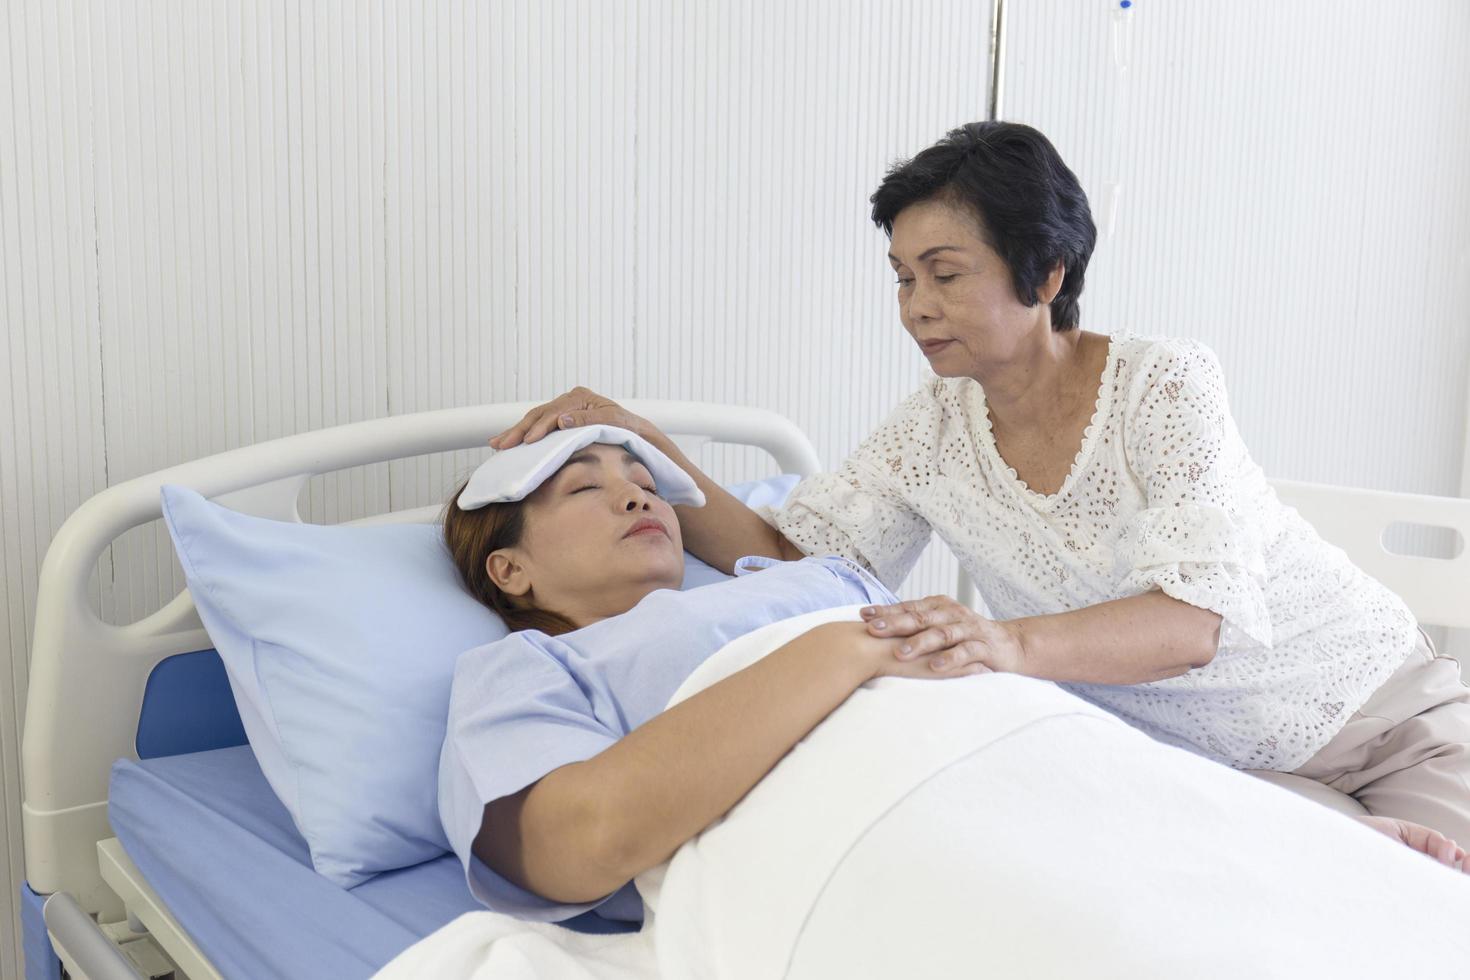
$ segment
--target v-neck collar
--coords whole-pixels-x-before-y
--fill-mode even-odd
[[[1116,385],[1115,373],[1121,338],[1110,335],[1107,357],[1099,381],[1099,388],[1091,418],[1085,429],[1081,443],[1063,483],[1054,493],[1044,494],[1029,487],[999,453],[995,440],[983,387],[977,382],[972,387],[976,425],[981,445],[993,464],[1008,475],[1008,484],[1021,499],[1038,509],[1047,509],[1069,494],[1076,480],[1092,457],[1102,426],[1110,411]]]

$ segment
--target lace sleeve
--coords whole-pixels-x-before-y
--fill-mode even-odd
[[[809,556],[840,555],[856,562],[873,572],[889,589],[895,591],[913,567],[930,539],[931,525],[911,507],[904,489],[910,486],[893,474],[921,472],[931,465],[936,406],[928,390],[921,390],[909,399],[846,460],[838,472],[814,475],[799,483],[781,509],[758,508],[756,512]]]
[[[1240,478],[1253,466],[1230,416],[1222,371],[1213,353],[1200,344],[1159,343],[1131,395],[1125,427],[1126,449],[1133,473],[1145,490],[1146,506],[1126,525],[1116,553],[1126,591],[1141,592],[1156,588],[1175,598],[1222,615],[1221,646],[1239,644],[1243,638],[1269,648],[1273,639],[1265,592],[1264,550],[1255,526],[1243,513]]]

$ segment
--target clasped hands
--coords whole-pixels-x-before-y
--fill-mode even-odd
[[[973,673],[993,672],[1026,673],[1026,656],[1020,633],[1014,624],[987,619],[948,596],[933,596],[923,599],[906,601],[893,605],[868,606],[860,611],[870,636],[891,639],[904,638],[895,656],[909,661],[932,653],[929,667],[941,674],[948,674],[974,665]]]

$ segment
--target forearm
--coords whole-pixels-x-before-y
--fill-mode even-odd
[[[1175,599],[1158,590],[1107,602],[1064,613],[1013,620],[1006,624],[1017,631],[1024,652],[1025,674],[1046,679],[1071,682],[1125,685],[1165,679],[1209,663],[1218,645],[1221,616]]]
[[[714,482],[689,460],[674,442],[661,432],[655,429],[641,434],[695,479],[706,500],[705,507],[676,507],[685,549],[721,571],[731,574],[736,561],[745,556],[760,555],[785,560],[794,560],[804,557],[803,553],[753,511]]]
[[[594,791],[608,803],[602,817],[610,854],[624,881],[670,857],[678,847],[729,811],[798,742],[872,674],[872,663],[840,640],[842,632],[819,628],[650,720],[596,757]]]

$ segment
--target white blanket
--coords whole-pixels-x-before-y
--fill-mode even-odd
[[[1156,742],[1048,682],[994,674],[940,682],[885,678],[864,686],[792,750],[728,815],[636,881],[648,907],[645,928],[634,935],[590,936],[485,912],[468,913],[409,949],[380,972],[379,977],[568,978],[595,980],[948,977],[1445,977],[1470,975],[1470,880],[1334,812],[1273,786]],[[670,703],[678,703],[821,622],[856,618],[854,607],[784,620],[727,645],[685,682]]]

